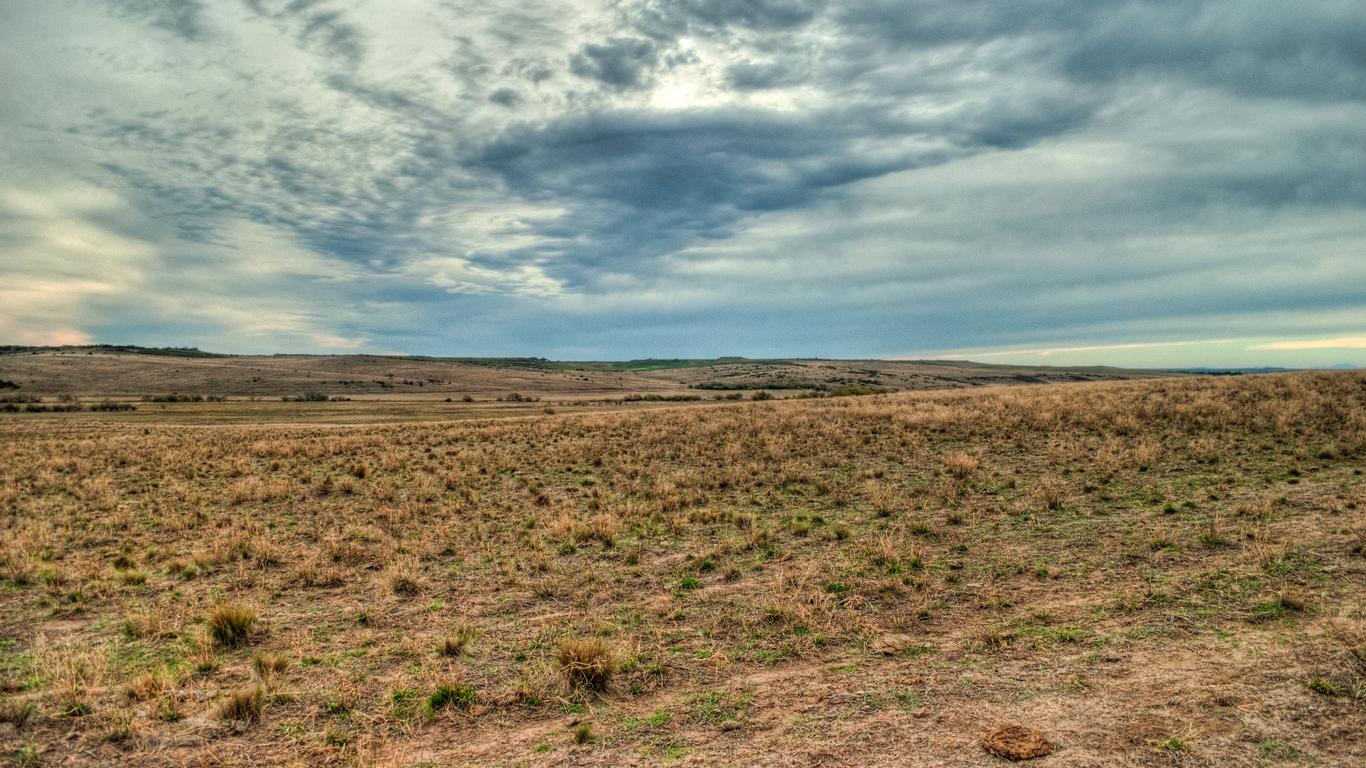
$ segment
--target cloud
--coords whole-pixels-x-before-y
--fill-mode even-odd
[[[741,61],[728,66],[725,71],[725,78],[728,85],[739,90],[753,90],[766,89],[795,84],[800,81],[800,74],[783,62],[767,62]]]
[[[498,88],[490,94],[488,98],[490,102],[506,107],[511,108],[517,106],[523,99],[519,92],[511,88]]]
[[[1366,349],[1366,336],[1356,336],[1326,339],[1278,341],[1255,345],[1252,349],[1263,350],[1353,350]]]
[[[411,273],[421,276],[424,282],[437,286],[451,294],[473,294],[477,295],[503,293],[537,297],[554,297],[564,292],[559,282],[546,275],[538,266],[523,265],[504,270],[481,267],[467,259],[451,256],[432,256],[412,262],[408,268]]]
[[[319,0],[242,0],[247,8],[258,16],[271,20],[279,27],[290,31],[300,46],[328,57],[340,59],[354,66],[360,63],[365,53],[365,35],[361,29],[347,21],[345,15],[341,11],[325,7]]]
[[[205,19],[205,6],[201,0],[106,0],[115,13],[142,20],[157,28],[168,31],[177,36],[186,40],[195,41],[203,39],[209,31]]]
[[[1223,339],[1215,340],[1193,340],[1158,342],[1135,342],[1116,344],[1093,345],[988,351],[965,350],[960,353],[975,358],[1036,356],[1042,358],[1060,355],[1082,353],[1161,349],[1235,343],[1235,340]]]
[[[917,350],[1069,349],[1051,357],[1297,355],[1359,352],[1263,346],[1284,339],[1350,339],[1362,329],[1366,206],[1366,21],[1356,3],[1334,0],[1293,8],[1266,0],[1196,0],[1190,3],[941,0],[832,3],[815,0],[533,0],[508,6],[464,0],[245,0],[241,3],[84,0],[0,6],[0,67],[11,76],[0,93],[0,335],[259,349],[340,348],[621,357],[673,354],[889,354]],[[433,329],[461,326],[458,341]]]
[[[581,77],[594,79],[616,89],[636,89],[645,87],[650,84],[652,71],[659,59],[659,52],[655,43],[648,39],[623,37],[614,37],[601,44],[586,43],[570,60],[570,71]]]

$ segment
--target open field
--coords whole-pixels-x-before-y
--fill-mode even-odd
[[[458,403],[465,420],[445,421],[447,403],[198,403],[124,413],[0,414],[0,758],[40,765],[540,766],[597,765],[969,766],[1007,764],[982,749],[983,734],[1003,723],[1037,727],[1056,749],[1041,766],[1341,766],[1366,764],[1366,375],[1304,373],[986,388],[788,401],[689,404],[544,413],[545,404]],[[315,424],[239,424],[289,407],[313,409]],[[526,375],[636,376],[617,372],[529,371]]]

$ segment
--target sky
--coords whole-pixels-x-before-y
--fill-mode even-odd
[[[990,362],[1151,366],[1366,366],[1366,15],[1359,0],[1083,0],[616,0],[3,0],[0,24],[0,344],[126,343],[239,352],[389,353],[607,359],[733,355],[974,359]]]

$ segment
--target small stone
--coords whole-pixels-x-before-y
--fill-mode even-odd
[[[888,634],[880,637],[873,643],[872,650],[884,655],[894,655],[903,652],[913,644],[913,638],[908,635],[902,634]]]
[[[985,750],[993,755],[1011,760],[1029,760],[1045,756],[1054,752],[1054,746],[1039,731],[1019,725],[1005,725],[996,728],[984,736],[982,744]]]

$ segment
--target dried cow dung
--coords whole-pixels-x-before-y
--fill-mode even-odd
[[[996,756],[1012,760],[1027,760],[1045,756],[1054,752],[1054,746],[1037,730],[1017,725],[1005,725],[996,728],[985,735],[983,739],[983,746],[986,751]]]

